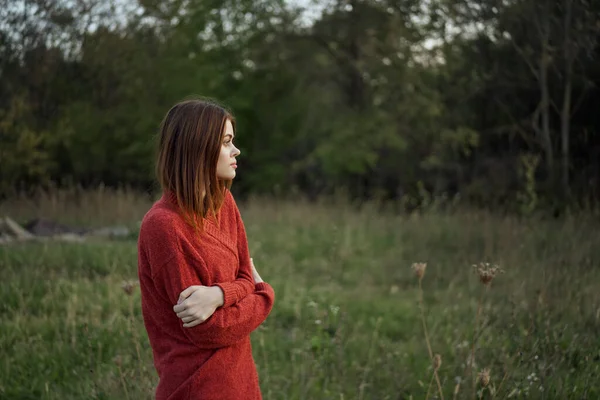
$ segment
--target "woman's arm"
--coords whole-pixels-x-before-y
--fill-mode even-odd
[[[220,287],[216,286],[210,286],[212,287],[194,285],[187,288],[180,294],[177,305],[172,308],[177,315],[184,323],[183,327],[187,328],[196,326],[209,318],[215,311],[219,307],[223,306],[224,300],[224,294]],[[251,263],[252,272],[255,283],[262,283],[263,281],[261,277],[258,273],[253,263],[253,259],[250,259]]]
[[[252,292],[236,303],[226,308],[218,308],[206,321],[193,327],[182,327],[184,333],[191,342],[202,348],[211,349],[229,346],[246,337],[264,321],[271,311],[274,300],[274,292],[270,285],[263,282],[255,285]],[[202,284],[195,272],[194,263],[199,261],[186,256],[177,250],[166,264],[155,270],[153,277],[156,286],[159,291],[164,293],[173,305],[177,303],[181,292],[187,287]],[[173,317],[177,318],[174,312]]]
[[[234,216],[237,247],[239,263],[238,273],[235,281],[231,282],[224,282],[214,284],[222,290],[223,300],[221,307],[225,308],[235,304],[249,294],[254,292],[257,281],[254,277],[254,269],[250,257],[248,242],[244,224],[238,207],[230,191],[227,191],[225,208],[226,212],[231,212]]]

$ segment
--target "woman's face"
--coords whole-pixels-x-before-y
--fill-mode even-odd
[[[220,153],[219,156],[216,170],[217,178],[225,180],[232,180],[236,175],[236,170],[237,166],[235,157],[239,156],[240,152],[233,144],[234,134],[233,126],[230,120],[227,120],[223,134]]]

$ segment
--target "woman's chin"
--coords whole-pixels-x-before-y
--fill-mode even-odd
[[[230,181],[234,179],[236,177],[236,173],[234,171],[232,174],[228,174],[227,176],[222,175],[217,177],[219,178],[218,179],[225,181]]]

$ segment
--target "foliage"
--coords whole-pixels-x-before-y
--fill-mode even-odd
[[[596,113],[600,96],[598,4],[587,0],[563,0],[548,8],[533,0],[493,1],[484,0],[388,1],[360,0],[323,2],[323,11],[310,19],[296,4],[275,0],[213,1],[141,0],[124,8],[114,1],[21,0],[19,5],[3,0],[0,17],[0,96],[2,165],[0,197],[20,185],[67,184],[152,187],[154,136],[162,116],[174,102],[193,95],[217,99],[233,110],[239,123],[238,141],[242,151],[238,188],[245,193],[273,193],[290,186],[312,196],[344,189],[357,198],[419,196],[420,184],[435,197],[444,193],[488,205],[517,201],[522,183],[518,171],[522,154],[541,157],[535,176],[537,205],[556,203],[568,193],[581,202],[598,197],[600,146]]]

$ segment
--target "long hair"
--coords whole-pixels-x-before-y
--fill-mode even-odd
[[[216,169],[227,120],[231,121],[235,132],[235,120],[230,112],[215,102],[195,99],[179,102],[170,109],[161,123],[158,144],[158,150],[156,166],[156,175],[163,192],[175,197],[176,201],[186,220],[199,231],[203,230],[203,219],[212,216],[216,216],[223,203],[226,189],[230,188],[231,180],[217,179]]]

